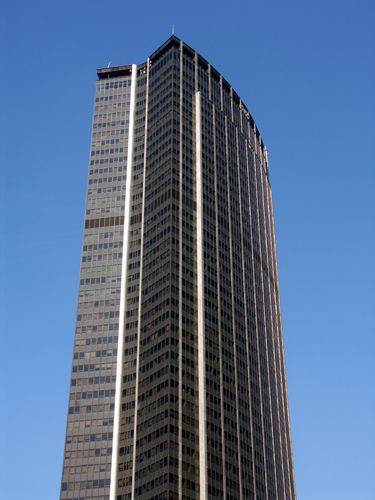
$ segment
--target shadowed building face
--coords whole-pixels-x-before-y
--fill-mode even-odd
[[[252,117],[238,95],[213,67],[174,35],[142,64],[99,69],[96,87],[74,352],[61,493],[61,499],[240,499],[295,499],[280,313],[272,205],[266,150]]]

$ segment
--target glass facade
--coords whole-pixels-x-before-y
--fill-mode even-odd
[[[61,499],[231,499],[295,499],[282,338],[271,193],[266,149],[250,113],[234,90],[214,68],[186,44],[173,36],[142,64],[99,69],[96,87],[76,329],[61,492]]]

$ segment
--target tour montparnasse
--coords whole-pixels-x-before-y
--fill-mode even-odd
[[[173,35],[143,63],[98,69],[95,95],[73,361],[60,499],[78,500],[97,499],[121,500],[218,499],[248,500],[295,499],[295,492],[281,323],[273,215],[266,146],[245,104],[221,74],[188,45]]]

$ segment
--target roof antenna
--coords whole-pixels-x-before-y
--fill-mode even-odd
[[[111,64],[111,61],[110,61],[107,66],[107,68],[109,68]]]
[[[175,27],[173,23],[172,25],[172,35],[176,34],[175,33]]]

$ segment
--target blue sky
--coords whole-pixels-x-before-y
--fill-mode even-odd
[[[120,0],[4,2],[1,20],[1,62],[2,218],[1,236],[7,247],[2,254],[3,341],[0,426],[2,442],[1,499],[51,500],[58,497],[62,460],[78,278],[94,83],[97,67],[144,61],[170,34],[174,23],[176,34],[197,50],[223,74],[249,107],[268,147],[273,191],[293,449],[298,499],[307,500],[369,500],[375,498],[374,465],[374,281],[374,208],[375,8],[371,0],[262,1],[196,1],[122,2]]]

